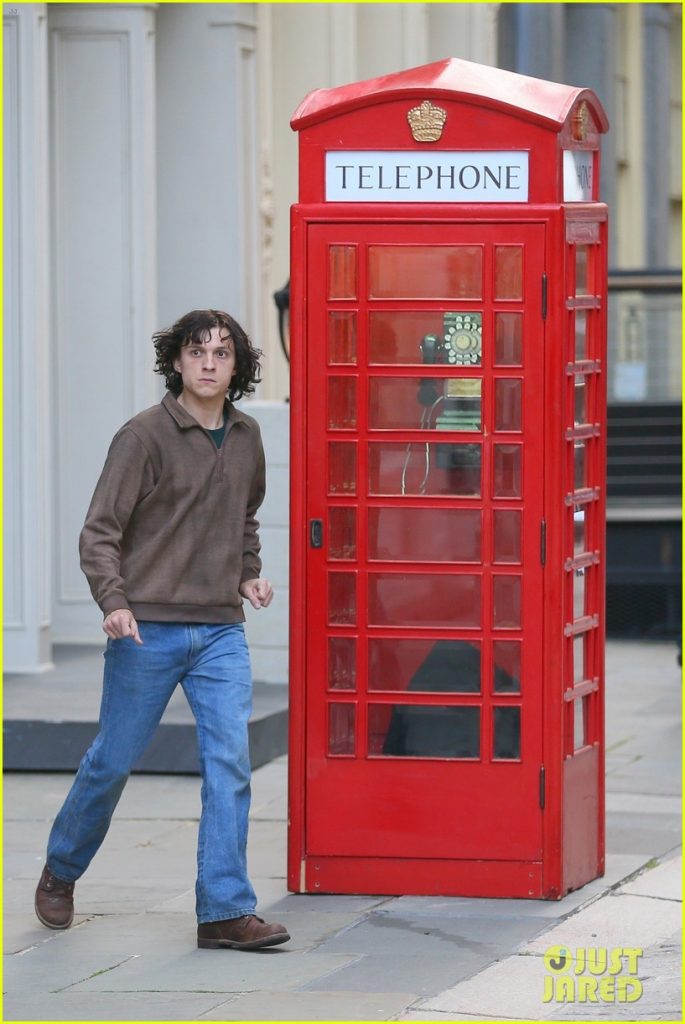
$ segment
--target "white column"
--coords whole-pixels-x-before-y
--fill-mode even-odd
[[[488,65],[497,65],[497,18],[499,3],[437,3],[428,5],[428,60],[432,61],[451,56]]]
[[[246,633],[250,649],[253,675],[256,680],[273,683],[282,683],[288,681],[289,567],[289,511],[288,492],[289,470],[289,408],[286,403],[259,400],[242,403],[243,410],[259,421],[265,451],[267,488],[265,500],[259,512],[262,570],[262,575],[273,583],[275,595],[273,603],[266,609],[254,610],[245,601]]]
[[[338,86],[359,78],[356,62],[358,3],[315,4],[257,4],[258,30],[258,75],[260,102],[261,142],[261,242],[263,293],[261,346],[265,353],[264,385],[259,393],[261,399],[282,400],[289,395],[289,369],[280,347],[273,293],[286,283],[290,270],[290,237],[289,208],[297,199],[297,137],[290,128],[290,119],[304,96],[315,88]]]
[[[274,248],[275,232],[274,159],[273,138],[274,128],[273,89],[272,13],[270,4],[258,4],[256,12],[257,22],[257,40],[256,65],[260,131],[259,150],[259,235],[260,289],[261,304],[259,320],[261,327],[256,342],[263,352],[264,372],[260,394],[262,398],[285,398],[289,392],[289,374],[287,362],[282,352],[278,334],[276,310],[272,294],[284,285],[287,276],[277,282],[274,278]]]
[[[52,344],[48,327],[48,295],[47,134],[47,55],[46,4],[19,4],[14,8],[4,7],[4,254],[5,276],[4,331],[4,531],[5,590],[4,603],[4,662],[7,672],[39,672],[51,667],[50,620],[48,430]]]
[[[256,81],[256,18],[253,4],[163,4],[157,14],[159,281],[158,320],[165,327],[192,308],[220,308],[235,316],[259,345],[261,321],[259,219],[260,215],[259,122]]]
[[[53,315],[51,338],[55,414],[53,423],[54,503],[51,518],[55,543],[53,620],[55,640],[101,642],[100,617],[79,567],[77,543],[84,516],[112,436],[127,419],[156,400],[159,391],[154,377],[151,335],[156,326],[155,227],[154,8],[148,5],[54,5],[49,7],[52,144],[52,239]]]
[[[428,4],[376,4],[372,3],[358,5],[357,30],[357,77],[362,80],[399,71],[424,64],[427,60]]]
[[[670,138],[671,119],[670,114],[670,35],[673,27],[670,4],[656,4],[642,6],[643,37],[644,107],[645,144],[644,149],[645,179],[649,184],[644,196],[644,217],[646,224],[646,267],[667,267],[669,258],[670,182],[669,150],[672,146],[680,150],[679,138]]]

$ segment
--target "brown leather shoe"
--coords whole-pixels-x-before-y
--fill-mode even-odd
[[[198,924],[198,947],[208,949],[226,948],[252,950],[279,944],[290,940],[290,935],[282,924],[267,924],[260,918],[252,914],[233,919]]]
[[[66,929],[72,924],[74,913],[73,891],[75,883],[67,883],[55,877],[45,865],[36,890],[34,907],[36,914],[41,923],[52,929]]]

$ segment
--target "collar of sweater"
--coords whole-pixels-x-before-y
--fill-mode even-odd
[[[180,428],[185,429],[196,427],[205,429],[177,400],[171,392],[167,392],[162,400],[162,404]],[[247,417],[233,406],[229,399],[224,400],[224,412],[227,424],[236,425],[250,425]]]

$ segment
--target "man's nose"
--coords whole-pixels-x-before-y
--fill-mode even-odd
[[[204,368],[209,369],[213,369],[214,361],[214,357],[212,353],[208,351],[205,351],[204,360]]]

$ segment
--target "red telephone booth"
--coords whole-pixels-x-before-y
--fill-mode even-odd
[[[603,785],[603,639],[606,256],[606,207],[598,202],[599,142],[608,122],[595,93],[451,59],[382,78],[309,94],[291,121],[300,145],[300,203],[293,208],[291,298],[292,421],[291,684],[289,884],[292,891],[557,898],[604,872]]]

